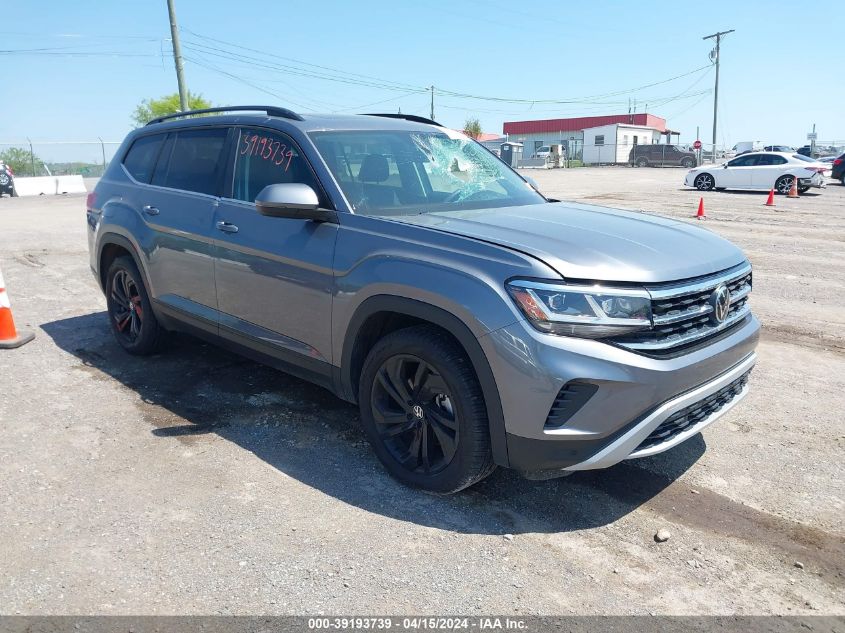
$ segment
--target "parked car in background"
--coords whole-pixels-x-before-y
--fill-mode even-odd
[[[817,147],[814,151],[811,145],[806,145],[796,150],[798,154],[813,158],[819,158],[821,154]]]
[[[551,146],[540,146],[536,151],[534,155],[535,158],[548,158],[551,154]]]
[[[710,165],[703,166],[690,170],[685,177],[685,185],[690,186],[702,191],[730,189],[763,190],[773,189],[780,194],[787,194],[791,188],[794,180],[798,179],[798,192],[805,192],[812,187],[822,188],[826,186],[824,175],[827,168],[821,164],[798,154],[783,152],[754,152],[744,154],[718,166]]]
[[[662,144],[641,144],[639,145],[634,145],[629,155],[629,162],[638,167],[657,166],[675,166],[692,167],[696,165],[696,156],[694,152],[690,151],[683,151],[674,145]]]
[[[841,184],[845,187],[845,152],[832,161],[832,169],[830,177],[836,180],[840,180]]]
[[[14,176],[11,167],[1,161],[0,162],[0,196],[7,194],[13,197],[17,196],[14,185]]]
[[[795,148],[789,146],[777,145],[769,145],[762,148],[764,151],[773,152],[796,152]]]
[[[752,267],[741,250],[711,231],[672,219],[545,198],[521,176],[469,137],[414,115],[301,115],[279,107],[241,106],[164,116],[129,134],[87,200],[87,229],[91,269],[106,297],[108,321],[117,343],[131,355],[151,354],[163,342],[165,330],[189,331],[322,385],[359,407],[362,430],[388,472],[405,484],[440,493],[456,492],[490,475],[497,464],[542,477],[612,466],[622,460],[655,455],[696,436],[747,395],[760,326],[751,312]]]

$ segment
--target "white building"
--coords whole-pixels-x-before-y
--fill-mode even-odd
[[[638,145],[659,143],[662,132],[657,128],[648,126],[616,123],[595,127],[583,129],[583,143],[581,160],[585,164],[610,164],[627,163],[633,146]]]

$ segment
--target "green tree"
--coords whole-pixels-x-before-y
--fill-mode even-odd
[[[158,117],[176,113],[180,111],[180,101],[178,93],[174,93],[157,99],[151,99],[143,100],[136,108],[132,116],[133,121],[139,127]],[[188,92],[188,107],[192,110],[209,108],[213,105],[201,95]]]
[[[0,152],[0,161],[10,166],[16,176],[31,175],[37,175],[43,173],[43,161],[36,155],[31,155],[29,149],[13,147]],[[33,162],[35,170],[33,174]]]
[[[482,132],[481,124],[477,118],[471,118],[466,120],[463,130],[464,133],[474,139],[477,139],[481,136]]]

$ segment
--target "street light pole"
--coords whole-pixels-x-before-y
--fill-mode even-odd
[[[718,97],[719,78],[720,56],[720,41],[722,36],[736,31],[732,29],[727,31],[719,32],[706,36],[701,39],[705,40],[715,38],[716,40],[715,55],[715,64],[716,70],[715,77],[714,100],[713,118],[712,139],[712,154],[713,160],[715,163],[717,132],[717,119]]]
[[[171,32],[173,50],[177,79],[180,103],[180,110],[184,112],[189,109],[187,89],[186,90],[183,69],[183,62],[178,28],[174,6],[174,0],[167,0]]]

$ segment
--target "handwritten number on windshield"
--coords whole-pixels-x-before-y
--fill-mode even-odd
[[[293,151],[284,144],[269,137],[254,135],[243,135],[241,138],[242,145],[239,152],[241,156],[251,156],[270,161],[275,165],[283,168],[285,172],[289,169],[293,156]]]

